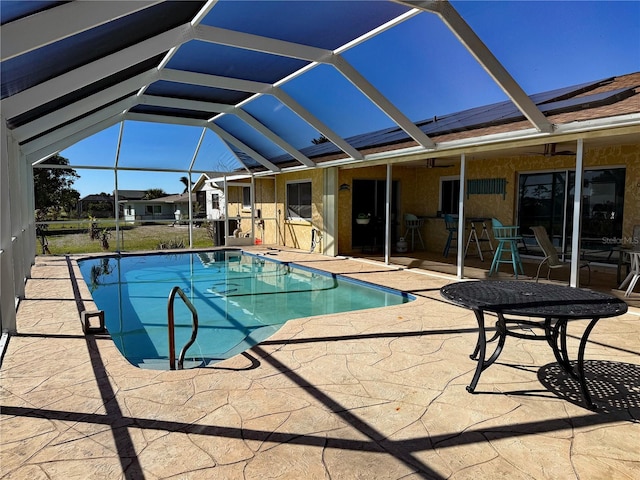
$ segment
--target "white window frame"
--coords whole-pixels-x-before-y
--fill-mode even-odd
[[[310,216],[307,218],[296,216],[290,216],[289,199],[289,186],[296,184],[309,184],[311,189],[311,196],[309,205],[311,210],[313,205],[313,184],[311,179],[302,179],[300,180],[286,182],[285,189],[285,208],[286,216],[287,220],[292,221],[306,221],[310,222],[312,219],[312,212],[310,212]]]
[[[455,175],[453,176],[444,176],[440,177],[439,182],[438,206],[438,211],[442,211],[444,215],[443,208],[442,200],[443,190],[443,183],[449,181],[453,181],[457,180],[460,181],[460,175]],[[459,187],[462,188],[462,185]]]

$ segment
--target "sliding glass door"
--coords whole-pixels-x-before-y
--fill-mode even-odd
[[[564,171],[528,173],[519,175],[518,218],[521,232],[531,245],[535,245],[530,227],[536,225],[541,225],[545,227],[554,244],[564,256],[570,255],[575,179],[575,171]],[[623,202],[625,175],[625,168],[608,168],[584,171],[581,247],[585,255],[591,255],[593,260],[608,261],[610,256],[611,248],[622,235]]]

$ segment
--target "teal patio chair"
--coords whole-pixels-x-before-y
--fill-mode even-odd
[[[509,263],[513,265],[514,275],[517,280],[519,273],[524,274],[524,271],[518,249],[518,243],[523,240],[519,233],[519,227],[514,225],[506,226],[493,217],[492,222],[493,233],[494,237],[498,243],[489,273],[490,276],[497,272],[501,263]],[[503,257],[506,253],[508,257]]]

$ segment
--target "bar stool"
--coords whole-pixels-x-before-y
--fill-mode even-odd
[[[471,229],[470,232],[465,249],[465,258],[466,256],[471,242],[475,243],[478,254],[481,261],[484,261],[483,252],[481,246],[481,242],[488,242],[490,249],[493,254],[494,251],[493,246],[490,238],[488,232],[485,221],[482,221],[483,228],[479,237],[476,230],[474,221],[470,221],[470,225]]]
[[[406,239],[408,239],[408,233],[411,232],[411,245],[412,251],[414,248],[414,234],[417,233],[419,239],[423,249],[425,248],[425,246],[421,234],[420,230],[423,226],[424,222],[424,219],[421,219],[416,216],[412,214],[405,214],[404,218],[405,220],[405,225],[406,229],[404,237]]]
[[[457,246],[457,237],[458,223],[458,219],[457,215],[444,214],[445,227],[448,232],[448,237],[445,244],[443,255],[446,259],[450,250],[452,241],[456,241],[456,248]]]
[[[522,239],[519,234],[519,226],[505,226],[495,218],[492,221],[494,237],[498,242],[491,267],[488,275],[491,276],[498,271],[500,263],[511,263],[513,267],[516,280],[519,273],[525,274],[524,272],[517,245]],[[510,254],[510,258],[503,259],[503,253]]]

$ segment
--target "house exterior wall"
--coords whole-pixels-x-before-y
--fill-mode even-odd
[[[322,168],[298,172],[282,174],[276,177],[276,215],[277,243],[285,246],[307,250],[311,247],[312,228],[323,231],[323,206],[324,178]],[[290,182],[305,181],[310,180],[312,184],[312,214],[311,221],[303,220],[287,220],[286,215],[286,185]],[[322,243],[314,252],[323,253],[324,247]]]
[[[124,208],[124,218],[125,222],[163,220],[175,220],[175,210],[180,209],[181,205],[166,204],[150,201],[147,203],[125,203]],[[151,205],[155,206],[160,205],[161,209],[160,213],[148,214],[146,211],[146,206]],[[185,212],[188,217],[188,205],[185,205],[184,211],[181,208],[181,212]]]
[[[218,188],[210,183],[205,183],[201,191],[205,196],[205,214],[207,219],[214,220],[224,218],[224,205],[225,199],[224,194],[224,190]],[[218,208],[214,208],[212,195],[218,195]]]
[[[322,230],[323,175],[321,169],[316,170],[281,174],[276,177],[277,201],[275,205],[277,221],[277,236],[273,237],[267,221],[265,231],[265,243],[273,243],[307,250],[310,244],[312,227]],[[497,218],[505,224],[513,224],[517,219],[518,174],[575,169],[575,158],[571,156],[560,156],[546,157],[541,155],[521,156],[476,160],[467,156],[467,179],[503,178],[507,179],[506,195],[498,194],[471,195],[465,200],[466,217],[478,217]],[[432,168],[396,165],[392,169],[392,179],[398,182],[398,223],[396,227],[398,236],[404,235],[404,227],[401,220],[406,212],[425,217],[425,226],[422,232],[427,250],[437,252],[442,251],[447,235],[442,218],[438,218],[440,187],[441,178],[454,177],[460,174],[459,164],[444,168]],[[612,166],[626,168],[624,203],[623,237],[631,237],[634,225],[640,224],[640,144],[585,148],[584,157],[584,169]],[[305,180],[312,180],[313,213],[312,221],[286,221],[285,195],[287,182]],[[338,253],[347,254],[352,252],[352,190],[339,190],[337,194],[338,202]],[[337,184],[353,185],[353,181],[359,179],[386,180],[386,165],[357,168],[346,168],[339,171]],[[264,217],[268,207],[264,203],[261,207]]]
[[[255,207],[260,212],[259,219],[256,211],[255,226],[255,238],[259,240],[263,244],[278,244],[278,231],[276,222],[277,216],[276,193],[275,189],[276,183],[275,179],[271,178],[260,178],[255,180],[255,189],[254,193]]]

